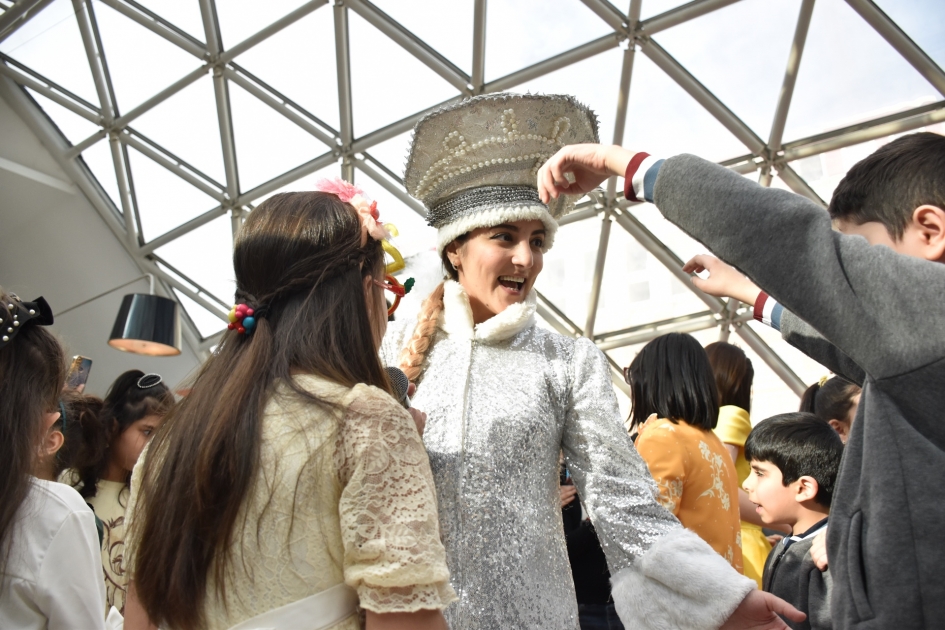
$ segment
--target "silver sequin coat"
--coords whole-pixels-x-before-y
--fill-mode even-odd
[[[606,359],[590,340],[568,338],[536,326],[534,298],[513,306],[474,328],[467,298],[459,283],[447,282],[437,338],[429,351],[413,404],[428,414],[424,437],[437,489],[441,529],[453,585],[460,599],[445,611],[452,630],[491,628],[578,629],[577,608],[562,526],[558,487],[559,453],[562,449],[582,501],[594,524],[612,574],[631,566],[662,535],[680,527],[677,520],[654,501],[655,485],[622,425]],[[391,324],[382,349],[386,364],[395,365],[415,326],[414,320]]]

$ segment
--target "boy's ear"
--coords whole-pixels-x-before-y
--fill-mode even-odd
[[[945,210],[936,206],[926,204],[914,209],[912,220],[913,226],[917,229],[925,255],[923,257],[928,260],[939,262],[945,262]]]
[[[799,503],[815,499],[819,491],[819,484],[816,479],[811,476],[802,476],[793,484],[796,489],[795,500]]]
[[[64,444],[64,436],[62,432],[58,430],[51,431],[48,431],[43,443],[43,452],[45,456],[50,457],[54,456],[61,449]]]

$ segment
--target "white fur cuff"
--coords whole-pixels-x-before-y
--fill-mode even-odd
[[[437,238],[437,252],[441,255],[446,246],[460,236],[478,228],[489,227],[511,222],[527,220],[542,220],[546,231],[542,252],[547,252],[552,246],[558,225],[544,205],[530,204],[496,208],[492,208],[464,216],[438,229]]]
[[[729,563],[693,532],[683,529],[678,529],[663,536],[633,565],[617,572],[612,578],[612,594],[618,615],[627,628],[646,630],[707,630],[719,628],[756,585],[754,581],[738,573]]]

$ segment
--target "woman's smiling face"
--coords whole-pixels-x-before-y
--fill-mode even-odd
[[[478,324],[505,310],[508,306],[525,300],[543,266],[543,249],[547,229],[539,219],[514,222],[473,230],[464,243],[454,242],[447,249],[449,259],[459,274],[459,281],[468,296],[473,314],[474,323]]]

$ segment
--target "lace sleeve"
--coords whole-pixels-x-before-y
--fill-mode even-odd
[[[412,612],[423,609],[441,609],[457,598],[449,583],[449,575],[439,532],[435,489],[426,452],[411,417],[388,395],[375,388],[358,386],[354,390],[339,436],[336,452],[343,490],[338,504],[344,548],[344,573],[346,582],[358,590],[361,607],[376,612]]]

